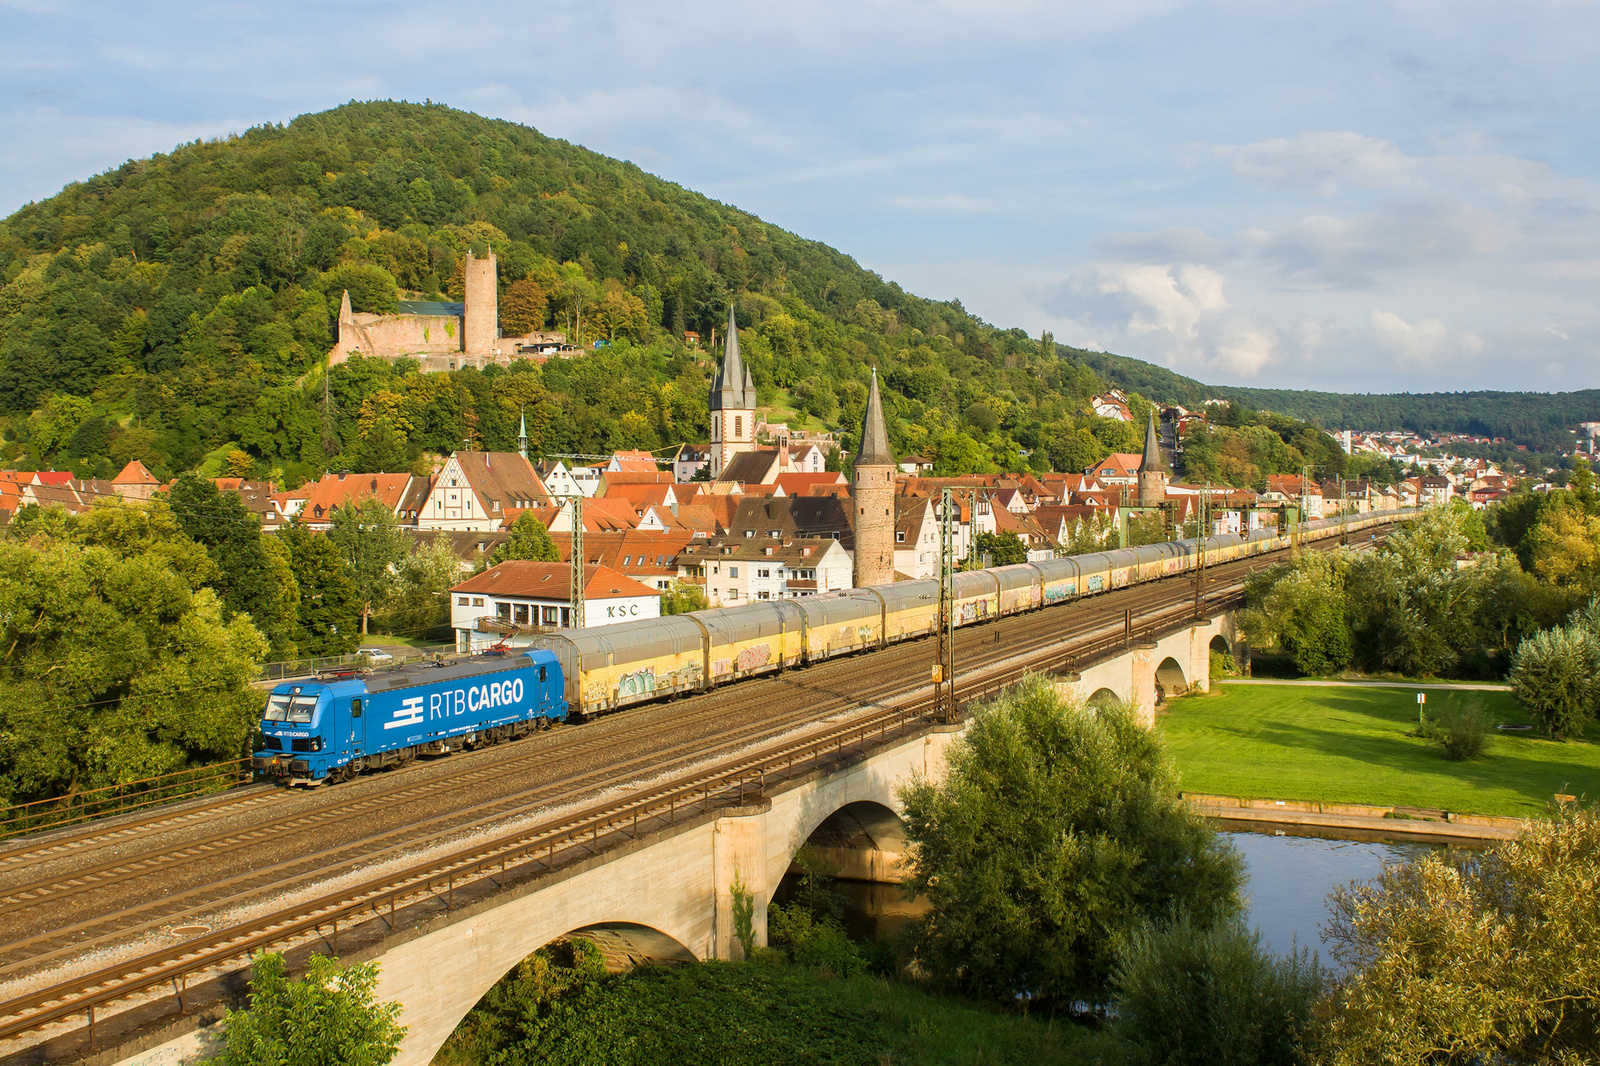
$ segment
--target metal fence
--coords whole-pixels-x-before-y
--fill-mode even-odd
[[[345,667],[358,667],[372,664],[367,652],[354,652],[336,656],[316,657],[263,664],[257,679],[258,683],[312,677],[320,673]],[[404,649],[393,653],[393,664],[397,664],[456,654],[455,644],[446,643],[432,646]]]
[[[124,813],[163,803],[221,791],[249,781],[252,775],[249,758],[243,758],[215,764],[184,769],[157,776],[41,800],[0,808],[0,839]]]

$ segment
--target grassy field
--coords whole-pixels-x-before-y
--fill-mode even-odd
[[[1418,722],[1415,692],[1399,689],[1218,685],[1216,694],[1175,700],[1159,722],[1179,768],[1184,791],[1263,798],[1442,808],[1467,813],[1516,816],[1542,813],[1557,792],[1600,797],[1600,731],[1591,725],[1587,740],[1562,743],[1548,742],[1528,733],[1497,733],[1489,738],[1482,756],[1462,762],[1447,761],[1433,743],[1405,735]],[[1527,718],[1509,692],[1428,692],[1428,708],[1435,712],[1449,701],[1478,700],[1497,723],[1527,723]]]

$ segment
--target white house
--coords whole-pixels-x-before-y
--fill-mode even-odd
[[[718,543],[691,542],[676,557],[681,578],[704,586],[711,607],[738,605],[749,601],[793,598],[852,587],[853,560],[837,540],[818,538],[798,538],[791,540],[742,538]]]
[[[551,496],[559,497],[573,497],[585,494],[570,470],[561,459],[543,461],[535,467],[535,471]]]
[[[487,531],[500,529],[509,509],[526,509],[546,500],[549,494],[527,458],[516,452],[456,452],[451,455],[435,479],[417,516],[417,527],[423,530]]]
[[[511,559],[492,567],[451,589],[451,617],[460,653],[475,652],[505,639],[510,644],[525,644],[537,631],[571,626],[572,570],[570,564]],[[604,565],[585,565],[584,622],[589,627],[660,617],[660,593]]]

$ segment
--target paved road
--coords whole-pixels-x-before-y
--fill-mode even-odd
[[[1277,686],[1391,688],[1413,691],[1424,690],[1477,691],[1512,691],[1510,684],[1482,683],[1414,682],[1369,680],[1271,679],[1220,678],[1213,680],[1214,684],[1264,685]]]

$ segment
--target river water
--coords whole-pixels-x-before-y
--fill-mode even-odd
[[[1404,861],[1439,847],[1431,844],[1351,841],[1240,832],[1228,834],[1245,861],[1249,880],[1245,891],[1248,898],[1248,919],[1274,953],[1286,954],[1296,945],[1316,951],[1324,965],[1334,965],[1320,931],[1329,922],[1328,898],[1335,886],[1376,878],[1385,863]]]

